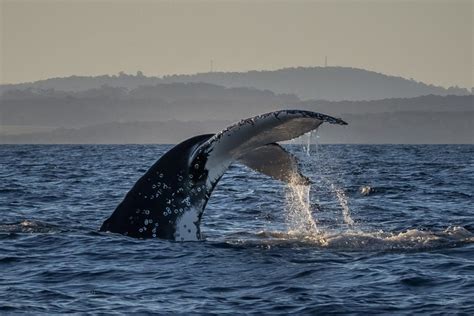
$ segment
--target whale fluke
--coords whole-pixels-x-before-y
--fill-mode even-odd
[[[201,239],[200,221],[207,202],[214,188],[229,166],[236,161],[273,178],[284,182],[295,181],[304,185],[310,181],[299,171],[297,159],[275,142],[293,139],[317,128],[324,122],[343,125],[347,124],[343,120],[315,112],[296,110],[282,110],[261,115],[238,122],[218,133],[195,136],[177,145],[166,153],[138,180],[113,213],[101,226],[100,231],[108,231],[138,238],[161,238],[181,241]]]
[[[297,159],[277,143],[272,143],[253,150],[238,159],[237,161],[256,171],[289,184],[290,182],[302,185],[306,185],[310,184],[310,180],[302,174],[299,168]]]

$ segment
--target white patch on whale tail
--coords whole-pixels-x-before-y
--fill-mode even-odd
[[[174,236],[176,241],[198,241],[199,239],[198,233],[198,229],[197,225],[199,225],[199,211],[195,208],[189,208],[191,209],[186,209],[184,213],[177,219],[175,226],[175,232]]]

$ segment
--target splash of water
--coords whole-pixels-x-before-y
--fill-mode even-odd
[[[290,234],[299,235],[312,235],[318,233],[316,222],[312,216],[310,199],[311,185],[303,185],[297,184],[296,177],[293,182],[291,180],[287,187],[286,194],[287,223]],[[306,137],[306,144],[303,143],[303,148],[307,156],[311,156],[311,145],[313,134],[313,132],[309,132],[303,136]]]
[[[348,197],[343,189],[335,185],[333,181],[323,175],[322,164],[320,163],[317,165],[319,166],[318,170],[320,179],[323,184],[329,186],[332,192],[336,197],[338,201],[341,208],[343,220],[345,224],[347,224],[351,229],[355,223],[351,216],[351,214],[348,202]],[[315,142],[315,155],[318,161],[321,161],[322,159],[318,140],[320,139],[316,133]]]
[[[305,235],[311,235],[317,233],[318,231],[316,223],[311,213],[310,194],[311,186],[300,185],[293,181],[288,186],[286,192],[286,198],[287,220],[289,232],[290,234]]]
[[[305,134],[306,139],[307,137],[306,149],[306,153],[309,158],[311,155],[311,144],[313,133],[313,131],[310,132]]]
[[[331,184],[331,188],[334,193],[335,193],[340,205],[342,209],[342,213],[343,219],[345,224],[349,225],[351,227],[354,225],[354,221],[351,216],[350,211],[348,204],[348,199],[344,191],[333,184]]]
[[[288,185],[286,192],[287,225],[290,233],[300,235],[314,235],[320,231],[312,214],[310,198],[311,186],[304,186],[296,184],[296,181],[292,181]],[[318,176],[320,183],[327,187],[336,197],[341,209],[343,222],[352,229],[355,223],[351,216],[350,209],[348,203],[348,198],[343,189],[337,186],[325,176],[323,174],[321,167],[324,164],[318,163]],[[314,154],[319,162],[321,159],[321,154],[319,151],[317,130],[304,135],[299,141],[303,148],[302,154],[308,157],[312,156],[312,145],[314,142],[316,151]],[[305,159],[300,156],[300,164],[310,163],[310,159]],[[292,141],[293,146],[298,140]]]

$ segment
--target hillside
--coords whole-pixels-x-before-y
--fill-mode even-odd
[[[139,87],[130,91],[120,88],[115,88],[104,86],[98,89],[75,92],[68,92],[52,90],[13,90],[5,92],[0,103],[0,110],[4,134],[10,126],[23,126],[75,128],[111,122],[140,121],[163,121],[176,119],[181,121],[224,120],[237,120],[243,116],[249,116],[299,103],[299,99],[293,95],[277,95],[272,92],[246,88],[229,88],[203,83],[175,83]]]
[[[305,100],[311,99],[335,101],[348,100],[375,100],[389,98],[408,98],[431,94],[440,95],[462,95],[469,94],[468,89],[452,88],[447,89],[399,77],[391,76],[361,69],[344,67],[314,67],[308,68],[301,67],[297,68],[290,68],[273,71],[253,71],[242,73],[208,73],[193,75],[177,75],[165,77],[164,80],[168,82],[204,82],[222,85],[228,87],[252,87],[263,90],[267,89],[277,93],[287,93],[294,94]]]
[[[272,71],[226,72],[214,72],[189,75],[176,75],[161,77],[148,77],[139,72],[135,75],[130,75],[123,73],[116,75],[107,75],[91,77],[79,76],[74,76],[63,78],[55,78],[28,83],[0,86],[0,93],[13,89],[51,89],[76,92],[99,88],[104,85],[112,87],[120,87],[132,90],[144,85],[153,85],[167,83],[192,83],[201,82],[230,87],[247,87],[262,90],[270,90],[278,94],[293,94],[304,100],[312,99],[333,101],[350,100],[375,100],[389,98],[407,98],[431,94],[438,95],[465,95],[471,93],[466,89],[452,87],[448,89],[411,80],[356,68],[342,67],[300,67],[298,68],[289,68]]]
[[[474,137],[472,131],[474,112],[398,112],[396,113],[377,113],[361,115],[353,114],[341,115],[350,124],[346,126],[333,126],[325,123],[318,131],[318,143],[394,144],[474,144]],[[230,125],[232,121],[183,121],[171,120],[156,122],[113,122],[79,128],[58,128],[48,132],[12,135],[0,135],[0,143],[7,144],[23,143],[36,144],[92,144],[163,143],[168,144],[180,142],[190,137],[201,134],[214,133]]]
[[[261,113],[282,109],[296,108],[321,112],[343,118],[350,123],[349,128],[323,130],[322,142],[371,143],[473,143],[474,109],[472,96],[439,96],[433,95],[411,98],[401,98],[370,101],[301,101],[296,95],[280,94],[248,88],[230,88],[204,83],[173,83],[139,87],[129,91],[123,88],[104,87],[78,92],[68,92],[52,90],[11,90],[3,94],[0,104],[0,143],[173,143],[200,133],[215,132],[232,122]]]

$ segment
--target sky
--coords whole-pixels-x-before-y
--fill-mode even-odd
[[[142,72],[146,75],[160,76],[170,74],[210,72],[212,59],[213,71],[233,71],[266,70],[302,66],[323,66],[326,55],[330,66],[346,66],[366,69],[448,87],[456,85],[469,88],[473,86],[473,30],[474,0],[360,1],[356,0],[314,1],[186,1],[103,0],[99,1],[53,0],[0,0],[0,83],[12,83],[29,82],[48,78],[75,75],[92,75]]]

